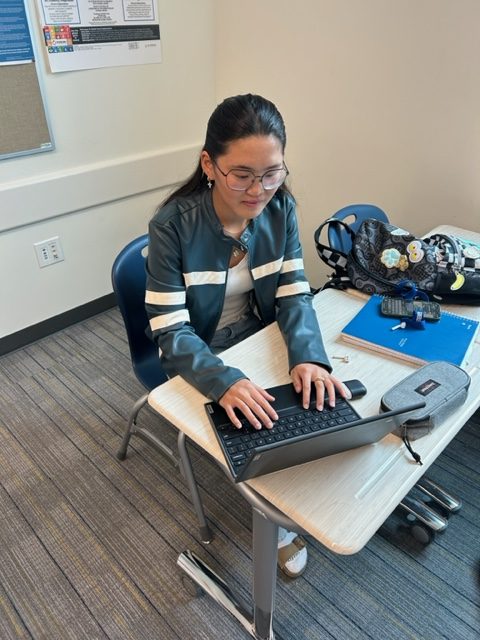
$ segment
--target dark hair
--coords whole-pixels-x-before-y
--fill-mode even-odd
[[[203,150],[207,152],[212,160],[226,153],[228,144],[234,141],[251,136],[266,136],[273,135],[278,139],[284,152],[286,144],[286,133],[283,118],[275,105],[270,101],[258,95],[250,94],[229,97],[218,105],[210,117],[207,125],[206,138]],[[207,181],[199,160],[196,170],[183,184],[167,197],[163,204],[166,204],[178,196],[186,196],[203,191],[207,189]],[[279,190],[289,191],[286,186],[282,185]]]

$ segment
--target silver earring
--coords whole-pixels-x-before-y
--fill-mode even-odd
[[[207,185],[210,190],[212,187],[212,182],[208,176],[207,179]]]

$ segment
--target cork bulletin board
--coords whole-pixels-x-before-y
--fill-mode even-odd
[[[31,153],[42,151],[51,150],[53,146],[44,104],[34,63],[16,65],[0,66],[0,157],[9,157],[13,155]]]

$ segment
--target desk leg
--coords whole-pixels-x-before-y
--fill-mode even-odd
[[[205,563],[192,552],[188,550],[179,555],[177,562],[178,566],[189,576],[198,587],[212,598],[239,621],[247,631],[253,637],[257,639],[259,637],[253,634],[253,620],[251,612],[245,604],[237,597],[226,583]]]
[[[253,519],[253,561],[254,573],[253,577],[254,625],[255,638],[259,640],[273,640],[273,615],[276,585],[278,542],[278,525],[267,519],[264,514],[252,507]]]
[[[270,521],[259,511],[253,507],[253,601],[253,616],[243,603],[220,577],[194,554],[190,551],[185,551],[178,556],[177,565],[204,591],[237,619],[255,640],[274,640],[273,627],[273,614],[276,582],[277,562],[278,526]]]

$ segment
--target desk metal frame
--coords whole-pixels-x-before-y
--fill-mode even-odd
[[[276,587],[278,526],[300,533],[307,533],[292,520],[269,503],[252,489],[243,483],[239,483],[235,486],[252,507],[253,574],[253,614],[249,609],[231,590],[221,577],[192,552],[188,550],[180,554],[177,563],[180,567],[196,584],[199,588],[215,600],[237,619],[252,637],[258,640],[274,640],[273,625],[273,617]],[[204,517],[192,468],[190,457],[187,450],[185,434],[180,431],[178,435],[178,450],[184,471],[184,476],[189,487],[198,517]],[[209,527],[205,521],[206,532]]]
[[[239,621],[250,635],[257,640],[274,640],[272,625],[276,587],[278,526],[304,534],[303,526],[323,544],[335,552],[344,554],[357,553],[419,479],[480,404],[480,350],[477,337],[477,346],[470,373],[474,373],[469,398],[454,418],[448,420],[432,434],[417,442],[425,467],[405,466],[398,444],[392,444],[393,435],[383,440],[380,448],[358,453],[354,460],[343,453],[335,465],[335,475],[329,475],[329,463],[321,464],[317,475],[317,466],[309,467],[308,476],[299,475],[291,492],[282,490],[282,506],[301,522],[296,522],[273,504],[278,501],[279,483],[274,481],[262,482],[254,489],[245,483],[237,483],[236,487],[252,507],[253,517],[253,611],[236,597],[223,580],[191,552],[187,551],[179,555],[178,564],[197,585],[217,601]],[[216,460],[224,470],[220,451],[213,448],[214,435],[205,428],[198,415],[203,398],[192,396],[192,388],[180,379],[173,379],[150,393],[149,404],[179,429],[178,446],[184,476],[191,492],[194,508],[202,524],[202,541],[209,542],[211,538],[209,528],[204,516],[186,445],[186,435]],[[350,516],[348,499],[339,511],[315,492],[316,513],[307,518],[295,497],[295,489],[303,479],[310,478],[310,467],[316,475],[316,482],[327,477],[339,484],[350,478],[356,487],[354,497],[360,503],[368,493],[371,498],[372,486],[376,483],[380,487],[375,495],[376,504],[383,504],[378,513],[370,513],[368,525],[355,520],[355,531],[345,536],[345,518]],[[245,362],[247,369],[258,366],[251,374],[260,374],[259,384],[270,386],[281,383],[278,372],[285,366],[274,347],[268,354],[255,348],[254,362]],[[358,365],[337,365],[336,375],[344,379],[363,376],[367,365],[371,382],[376,380],[372,371],[378,369],[378,360],[372,354],[359,357]],[[405,364],[391,363],[382,358],[382,367],[399,380],[411,371]],[[443,225],[430,233],[452,233],[478,241],[478,234]],[[338,323],[346,321],[341,316],[335,319],[336,327],[328,327],[331,334],[330,344],[325,343],[333,355],[338,348],[347,351],[347,345],[339,347],[333,335],[338,335]],[[392,380],[383,372],[377,394],[391,386]],[[238,366],[241,352],[234,347],[229,351],[234,364]],[[480,318],[480,313],[461,307],[454,311]],[[273,345],[280,345],[281,337],[272,332],[266,334]],[[375,410],[367,396],[365,408],[371,412]],[[384,481],[396,477],[398,483],[377,482],[383,476]],[[322,329],[329,316],[325,314],[321,320]],[[338,301],[326,300],[330,309]],[[352,479],[352,462],[357,475]],[[275,363],[267,362],[266,358],[275,359]],[[354,308],[360,308],[358,298]],[[178,420],[179,410],[184,417]],[[270,326],[262,331],[272,331]],[[335,494],[329,491],[329,499]],[[194,424],[189,426],[189,417]],[[255,335],[247,340],[255,340]]]

